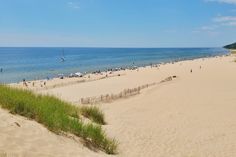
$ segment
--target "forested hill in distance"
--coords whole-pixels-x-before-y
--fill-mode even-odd
[[[224,48],[229,49],[236,49],[236,41],[235,43],[224,46]]]

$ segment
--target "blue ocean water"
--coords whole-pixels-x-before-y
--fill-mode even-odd
[[[98,70],[105,70],[108,68],[136,66],[140,66],[147,65],[151,63],[157,63],[168,62],[176,60],[192,59],[197,58],[220,55],[226,54],[229,52],[225,49],[221,48],[64,48],[64,54],[62,48],[6,48],[2,47],[0,50],[0,70],[2,67],[3,72],[0,72],[0,83],[9,83],[22,81],[23,78],[27,80],[42,79],[48,77],[52,78],[62,73],[66,75],[71,73],[78,72],[90,72]],[[61,61],[61,57],[65,58],[64,62]]]

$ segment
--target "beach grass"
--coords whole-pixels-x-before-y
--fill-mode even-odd
[[[236,54],[236,50],[234,49],[235,50],[231,50],[231,54]]]
[[[104,131],[99,124],[103,123],[105,123],[103,113],[99,109],[94,107],[92,108],[87,107],[85,108],[79,108],[52,96],[47,96],[37,95],[30,91],[26,90],[18,89],[3,85],[0,85],[0,106],[5,109],[9,110],[13,114],[17,114],[34,120],[42,124],[49,129],[49,130],[58,134],[67,132],[75,135],[82,138],[85,142],[96,148],[104,151],[109,154],[115,154],[117,149],[117,142],[113,139],[108,138]],[[87,117],[93,121],[97,122],[98,124],[90,123],[85,123],[79,118],[83,115]]]
[[[81,114],[85,117],[86,117],[90,119],[94,122],[102,125],[106,124],[104,117],[104,114],[103,113],[98,107],[94,106],[90,107],[86,106],[82,107],[81,108]]]

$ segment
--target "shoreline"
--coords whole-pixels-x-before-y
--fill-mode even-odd
[[[175,71],[169,70],[162,70],[168,67],[177,66],[180,68],[185,64],[191,64],[197,62],[199,63],[198,67],[193,67],[189,66],[189,68],[186,73],[190,73],[191,69],[198,69],[204,61],[217,59],[218,58],[224,58],[232,55],[230,54],[224,55],[187,60],[182,61],[165,63],[157,65],[150,66],[140,67],[134,70],[127,69],[122,71],[116,71],[106,77],[107,73],[95,74],[91,74],[90,78],[88,78],[88,75],[82,78],[67,78],[61,79],[57,78],[47,81],[45,86],[43,80],[39,80],[35,82],[33,87],[31,81],[26,88],[22,82],[17,84],[9,84],[11,86],[19,88],[28,89],[40,94],[47,95],[53,95],[62,99],[70,102],[77,105],[81,103],[86,104],[89,102],[97,102],[105,97],[104,101],[109,100],[118,99],[115,97],[120,97],[121,93],[128,93],[124,91],[137,91],[137,89],[150,84],[157,84],[163,80],[171,76],[179,77]],[[121,96],[125,98],[127,96]],[[67,91],[68,93],[63,92]],[[115,86],[112,85],[115,84]]]
[[[100,64],[90,62],[86,62],[92,57],[86,58],[86,55],[83,55],[84,59],[82,57],[79,63],[74,61],[79,59],[74,56],[72,60],[68,58],[68,63],[66,62],[62,64],[55,62],[50,63],[51,66],[41,67],[41,65],[44,66],[45,62],[43,59],[41,62],[35,61],[35,66],[32,67],[27,65],[22,64],[19,66],[24,67],[24,69],[18,68],[17,72],[11,66],[3,62],[3,73],[3,77],[0,82],[6,84],[23,82],[21,81],[24,79],[28,81],[43,80],[48,78],[52,79],[58,77],[58,75],[63,74],[68,77],[71,73],[82,72],[83,74],[88,73],[92,73],[98,71],[105,71],[109,68],[113,69],[122,68],[128,69],[134,66],[140,67],[147,66],[151,64],[158,64],[178,61],[208,57],[222,55],[226,54],[230,51],[222,48],[186,48],[182,50],[181,48],[169,48],[160,49],[156,48],[150,51],[146,50],[143,52],[137,50],[137,57],[134,50],[126,51],[121,53],[122,55],[122,59],[118,55],[120,51],[114,51],[117,52],[111,55],[102,54],[102,56],[97,59],[105,62]],[[26,62],[32,62],[32,59],[29,58]],[[106,59],[102,59],[108,57],[109,60],[106,64]],[[115,63],[111,62],[114,58]],[[72,56],[74,52],[72,50]],[[68,57],[71,55],[68,53]],[[116,60],[120,58],[122,60]],[[83,50],[88,51],[89,50]]]
[[[125,72],[138,70],[141,68],[155,67],[157,68],[163,65],[177,63],[185,61],[191,61],[201,59],[205,59],[219,57],[228,56],[232,54],[230,50],[229,53],[203,57],[199,57],[190,59],[185,59],[168,61],[155,64],[156,63],[152,63],[145,65],[136,66],[128,67],[124,67],[110,68],[110,70],[103,71],[97,70],[93,72],[89,73],[84,72],[86,73],[81,77],[69,77],[69,75],[63,76],[63,80],[62,78],[61,80],[59,76],[48,79],[28,80],[24,81],[32,87],[29,87],[29,88],[25,86],[23,81],[12,83],[7,83],[8,85],[23,88],[30,89],[35,91],[46,90],[65,86],[70,85],[81,83],[84,83],[92,81],[97,81],[102,79],[106,79],[111,77],[115,77],[125,75]],[[31,84],[34,83],[34,86]]]

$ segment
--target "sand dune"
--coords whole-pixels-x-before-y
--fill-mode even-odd
[[[80,141],[76,138],[69,138],[61,135],[57,135],[49,131],[43,126],[34,121],[28,120],[23,117],[9,114],[7,111],[0,109],[0,156],[7,157],[66,157],[72,157],[85,156],[83,157],[92,156],[107,156],[102,152],[94,152],[83,146]]]
[[[235,56],[224,56],[211,58],[199,59],[191,61],[183,61],[172,64],[161,65],[159,68],[150,68],[152,67],[141,68],[137,71],[133,71],[127,70],[123,76],[110,78],[89,82],[74,84],[70,84],[56,88],[38,91],[38,92],[55,95],[65,100],[72,102],[76,105],[79,100],[84,97],[95,96],[99,96],[102,94],[118,93],[123,90],[129,88],[134,88],[141,85],[155,82],[159,82],[169,76],[177,75],[176,79],[149,87],[141,90],[140,94],[124,99],[120,99],[111,103],[97,104],[102,108],[105,113],[108,124],[104,126],[109,136],[114,137],[119,141],[119,154],[116,156],[142,157],[146,156],[165,157],[232,157],[236,156],[236,85],[236,63],[234,62]],[[56,135],[50,132],[41,125],[18,116],[11,115],[4,110],[0,110],[0,151],[21,156],[107,156],[102,152],[96,153],[83,146],[80,142],[61,136]],[[15,122],[19,123],[22,127],[18,127]]]

